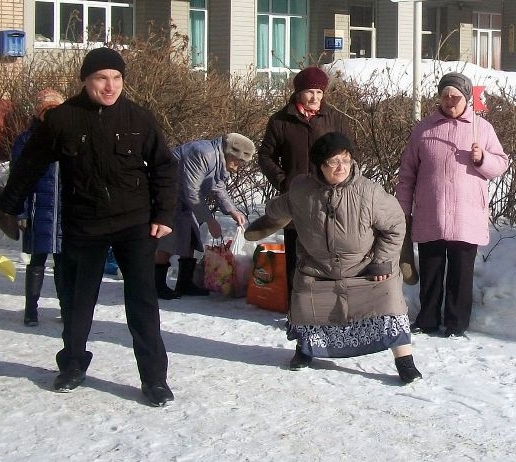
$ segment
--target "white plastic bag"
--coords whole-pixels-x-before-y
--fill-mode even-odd
[[[230,250],[234,257],[234,285],[233,296],[238,297],[242,297],[246,296],[248,284],[250,278],[252,274],[253,266],[253,255],[256,248],[256,243],[254,242],[246,241],[244,237],[244,227],[238,226],[231,244]]]

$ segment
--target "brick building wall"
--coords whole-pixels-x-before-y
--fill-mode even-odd
[[[23,0],[2,0],[0,3],[0,30],[13,29],[23,29]]]

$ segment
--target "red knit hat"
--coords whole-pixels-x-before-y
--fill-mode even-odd
[[[325,91],[329,80],[328,76],[324,71],[317,67],[307,67],[300,72],[295,76],[293,81],[295,92],[298,92],[309,89],[319,89]]]

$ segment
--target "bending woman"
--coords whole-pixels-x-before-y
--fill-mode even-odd
[[[413,362],[408,311],[402,291],[402,281],[399,268],[399,255],[405,232],[405,216],[397,200],[379,185],[361,176],[357,163],[353,158],[354,149],[350,140],[342,133],[330,132],[319,138],[310,149],[311,173],[294,178],[288,192],[271,200],[266,207],[266,215],[274,221],[291,218],[298,232],[296,252],[297,256],[287,333],[289,339],[297,341],[296,352],[290,363],[290,370],[296,370],[308,366],[314,357],[352,357],[379,352],[390,348],[394,354],[396,367],[402,382],[409,383],[422,377]]]

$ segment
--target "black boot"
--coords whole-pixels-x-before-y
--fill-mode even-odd
[[[155,284],[158,296],[158,298],[168,300],[173,299],[177,299],[181,298],[181,294],[174,290],[168,287],[166,283],[168,270],[170,263],[164,264],[155,264]]]
[[[302,369],[308,367],[312,361],[312,357],[305,354],[300,350],[299,346],[296,346],[296,350],[295,354],[290,361],[289,369],[294,371]]]
[[[179,263],[177,283],[175,290],[182,295],[195,296],[209,296],[209,290],[197,287],[193,281],[193,277],[197,261],[195,258],[179,258],[178,263]]]
[[[37,309],[44,277],[44,266],[37,266],[27,265],[26,269],[25,288],[25,301],[24,324],[27,326],[38,326],[38,313]]]
[[[422,374],[419,372],[414,363],[412,355],[407,355],[401,357],[395,358],[395,364],[398,371],[400,377],[403,382],[407,383],[411,383],[422,378]]]

